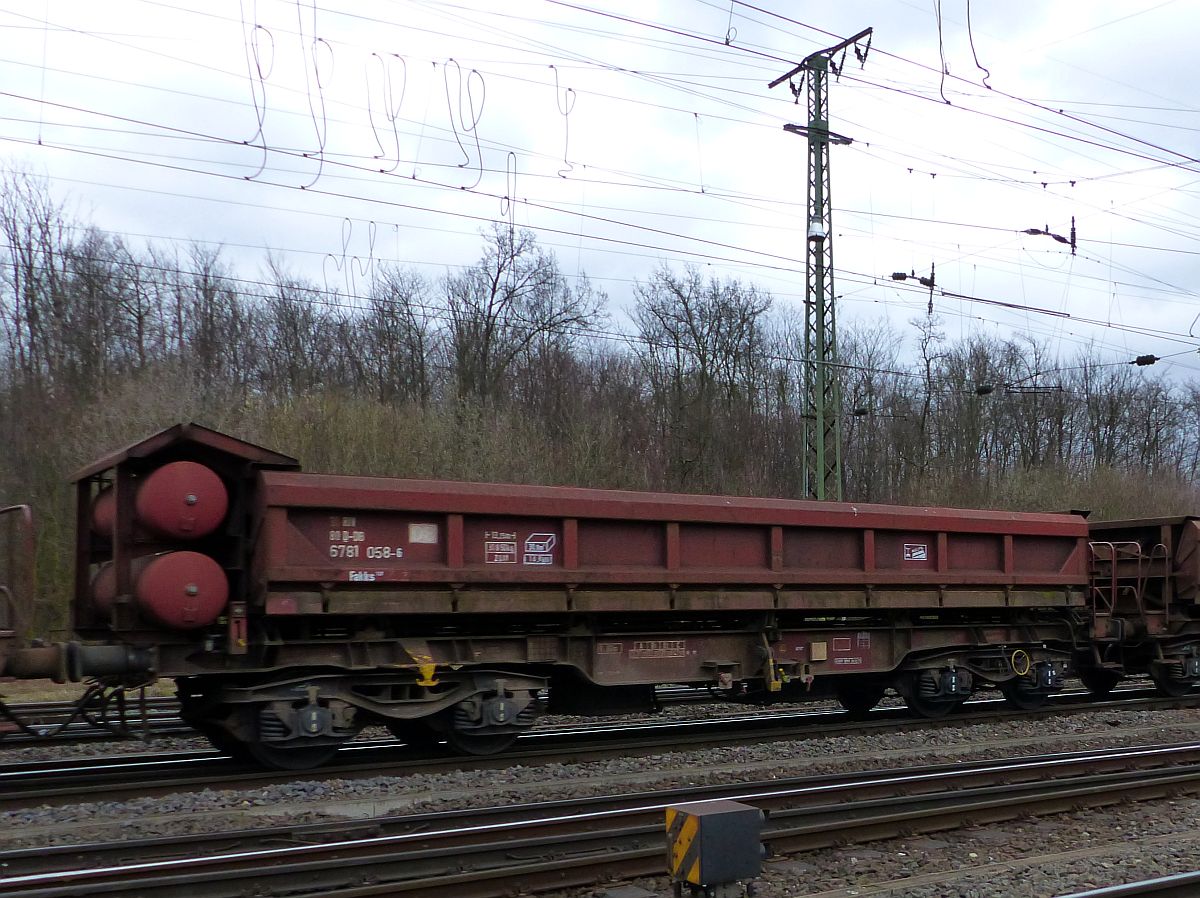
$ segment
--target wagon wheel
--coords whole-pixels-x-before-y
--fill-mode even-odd
[[[1169,675],[1173,669],[1178,669],[1177,665],[1165,664],[1151,664],[1150,675],[1159,694],[1168,697],[1177,698],[1188,694],[1191,690],[1193,684],[1190,680],[1175,678]]]
[[[1120,672],[1102,668],[1091,667],[1078,669],[1078,676],[1088,692],[1097,697],[1107,696],[1122,679]]]
[[[256,742],[243,743],[245,752],[255,761],[267,768],[286,771],[306,770],[318,767],[330,761],[341,747],[341,742],[328,743],[313,745],[303,744],[292,746]]]
[[[484,733],[468,733],[452,730],[446,734],[447,743],[454,752],[461,754],[483,756],[497,754],[506,750],[514,744],[518,736],[518,732]]]
[[[835,685],[835,696],[844,709],[853,717],[858,718],[863,717],[881,701],[886,691],[885,685],[881,683],[850,683]]]
[[[907,678],[906,688],[896,690],[904,697],[907,707],[917,715],[929,719],[939,719],[946,716],[961,706],[966,700],[967,696],[958,697],[948,700],[922,694],[921,685],[921,671],[913,671]]]
[[[1015,678],[1000,684],[1000,689],[1008,703],[1019,709],[1030,711],[1039,709],[1045,705],[1049,697],[1047,693],[1030,689],[1024,678]]]
[[[929,719],[939,719],[944,717],[961,706],[964,700],[946,701],[938,701],[914,695],[905,697],[906,706],[917,715]]]

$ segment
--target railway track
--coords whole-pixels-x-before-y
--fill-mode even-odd
[[[587,886],[607,879],[663,874],[663,813],[668,805],[715,798],[743,801],[769,813],[762,838],[773,854],[786,854],[913,833],[932,833],[962,826],[1200,792],[1200,742],[905,769],[696,788],[403,817],[378,818],[358,827],[346,823],[268,828],[189,837],[186,846],[171,838],[0,853],[0,892],[21,898],[60,898],[67,895],[152,895],[163,898],[234,898],[260,889],[277,895],[296,888],[310,897],[397,895],[477,898]],[[1195,894],[1145,891],[1118,894]]]
[[[120,719],[90,710],[83,713],[73,701],[50,701],[7,704],[7,709],[21,724],[16,725],[0,716],[0,747],[66,744],[195,735],[195,731],[180,718],[178,702],[172,697],[157,696],[129,702]],[[666,686],[656,689],[656,699],[662,707],[720,701],[707,687]],[[1086,693],[1063,693],[1056,700],[1056,704],[1090,700]],[[1123,693],[1136,696],[1151,695],[1150,691],[1134,684],[1113,693],[1118,696]],[[979,704],[978,699],[967,706]]]
[[[36,805],[57,805],[91,801],[118,801],[210,788],[255,788],[305,779],[348,779],[451,772],[466,769],[501,769],[517,765],[583,762],[725,746],[877,732],[923,731],[1003,720],[1017,713],[1023,717],[1200,706],[1200,695],[1171,699],[1139,694],[1102,702],[1080,701],[1078,696],[1063,696],[1058,702],[1034,712],[1015,712],[1002,701],[976,701],[959,713],[941,720],[914,719],[902,708],[878,709],[869,720],[849,720],[844,712],[828,711],[759,712],[701,720],[576,725],[537,730],[521,738],[514,749],[492,757],[431,755],[428,749],[413,749],[392,739],[358,740],[340,750],[335,764],[301,773],[270,771],[247,767],[212,751],[124,755],[97,758],[21,762],[0,766],[0,810],[8,811]]]
[[[0,714],[0,747],[91,742],[146,738],[153,736],[192,736],[196,732],[180,718],[178,701],[172,697],[154,696],[140,701],[130,700],[120,717],[92,709],[80,709],[74,701],[52,701],[13,703],[6,706],[10,716],[6,719]],[[656,698],[661,705],[689,704],[716,700],[708,689],[682,686],[667,686],[656,689]]]

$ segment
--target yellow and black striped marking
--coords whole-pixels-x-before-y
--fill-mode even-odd
[[[700,842],[697,838],[700,830],[700,818],[668,806],[665,819],[668,848],[668,864],[669,872],[673,880],[700,885]]]

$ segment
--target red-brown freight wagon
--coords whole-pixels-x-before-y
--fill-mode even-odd
[[[1148,519],[1093,522],[1089,523],[1091,567],[1089,605],[1091,617],[1088,628],[1094,663],[1081,665],[1081,676],[1095,693],[1108,691],[1128,673],[1148,673],[1163,694],[1183,695],[1200,679],[1200,519],[1191,515]]]
[[[865,711],[891,686],[922,714],[943,714],[983,686],[995,686],[1020,705],[1040,703],[1074,666],[1091,664],[1088,525],[1082,516],[920,508],[306,474],[293,459],[198,426],[181,424],[98,461],[78,474],[78,573],[73,617],[82,642],[14,653],[5,672],[20,676],[53,669],[67,678],[93,674],[126,681],[145,673],[178,679],[185,715],[221,748],[285,767],[319,763],[367,723],[383,723],[406,739],[437,738],[465,751],[498,751],[531,725],[548,698],[551,709],[590,711],[651,704],[656,683],[704,685],[729,698],[747,700],[836,695],[851,711]]]

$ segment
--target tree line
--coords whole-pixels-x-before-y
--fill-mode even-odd
[[[48,595],[66,596],[72,510],[64,482],[71,472],[99,455],[177,421],[193,420],[299,457],[307,470],[790,497],[803,496],[801,461],[804,414],[803,315],[749,282],[661,264],[614,300],[581,276],[568,275],[531,232],[498,224],[482,233],[478,259],[435,278],[401,267],[375,266],[360,295],[346,296],[296,274],[271,257],[253,279],[235,272],[219,250],[199,246],[140,246],[75,218],[36,177],[9,173],[0,186],[0,502],[34,502],[40,515],[42,587]],[[837,373],[843,398],[844,490],[848,501],[1039,509],[1086,508],[1101,516],[1156,516],[1192,510],[1200,462],[1200,388],[1086,349],[1062,357],[1044,339],[977,334],[951,341],[936,316],[922,316],[906,334],[884,322],[855,322],[841,332]]]

